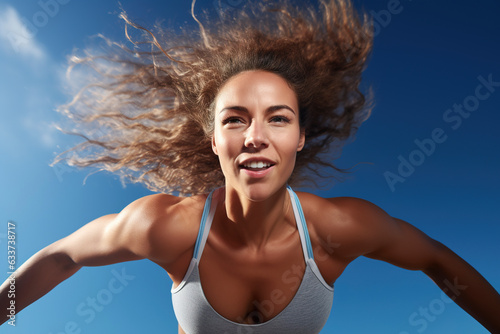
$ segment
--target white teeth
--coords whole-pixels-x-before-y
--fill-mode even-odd
[[[271,166],[271,164],[260,161],[259,162],[253,161],[254,162],[245,163],[244,167],[249,168],[258,169],[263,168],[267,168]]]

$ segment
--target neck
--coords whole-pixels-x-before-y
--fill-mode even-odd
[[[262,201],[256,202],[250,200],[233,189],[226,187],[225,208],[226,218],[225,230],[230,238],[256,250],[262,249],[267,244],[276,237],[283,236],[284,229],[295,223],[286,186],[284,187],[268,198]]]

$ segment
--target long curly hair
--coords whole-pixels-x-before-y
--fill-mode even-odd
[[[373,35],[371,22],[367,15],[360,16],[348,0],[321,0],[318,7],[297,8],[286,0],[278,3],[267,1],[247,5],[232,16],[221,14],[217,22],[210,18],[210,25],[203,25],[194,14],[194,0],[192,4],[192,15],[200,29],[177,32],[156,27],[154,31],[137,25],[122,12],[128,45],[114,42],[102,36],[101,49],[71,57],[68,72],[71,80],[82,85],[70,103],[61,107],[60,111],[74,121],[72,132],[86,140],[56,157],[54,164],[64,159],[71,165],[83,167],[92,166],[118,174],[124,179],[145,184],[149,189],[158,192],[186,194],[199,194],[224,184],[224,177],[217,157],[210,148],[214,125],[214,101],[222,85],[235,74],[249,70],[265,70],[282,76],[296,92],[299,103],[300,125],[306,136],[306,146],[297,154],[296,165],[289,182],[292,186],[300,181],[313,179],[325,170],[343,171],[332,163],[334,154],[369,115],[370,104],[359,88],[363,71],[372,48]]]

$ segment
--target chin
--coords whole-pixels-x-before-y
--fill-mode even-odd
[[[247,185],[242,188],[243,192],[248,199],[253,202],[261,202],[266,200],[272,197],[280,190],[286,188],[286,184],[280,185],[272,185],[265,183],[256,183],[254,184]]]

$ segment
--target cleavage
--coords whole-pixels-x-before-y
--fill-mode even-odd
[[[280,244],[262,251],[258,254],[251,255],[243,249],[237,250],[228,249],[216,236],[210,233],[199,263],[199,269],[201,285],[206,298],[215,311],[228,320],[244,324],[255,324],[267,322],[283,311],[293,299],[297,292],[304,276],[305,268],[304,258],[298,232],[294,232]]]

